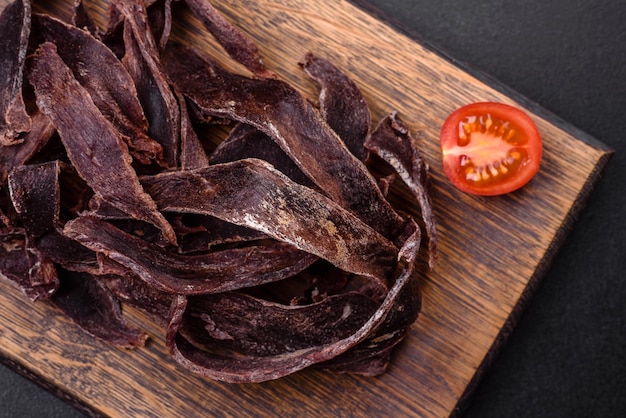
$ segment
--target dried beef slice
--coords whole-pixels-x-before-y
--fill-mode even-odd
[[[26,109],[22,92],[24,63],[31,29],[31,5],[29,0],[16,0],[4,9],[0,15],[0,146],[9,146],[20,141],[20,136],[30,130],[31,121]]]
[[[232,72],[201,51],[170,39],[174,15],[172,0],[112,0],[107,28],[99,28],[83,1],[72,1],[71,22],[31,11],[29,1],[14,0],[1,14],[0,98],[0,274],[33,301],[55,305],[88,334],[119,348],[142,347],[148,334],[126,323],[122,306],[136,306],[161,326],[171,358],[192,372],[221,381],[239,383],[270,381],[309,367],[336,372],[373,376],[385,372],[395,349],[418,318],[421,307],[419,257],[427,251],[431,268],[436,264],[437,235],[428,186],[428,166],[420,156],[416,141],[394,111],[374,127],[370,110],[356,82],[333,62],[309,52],[297,64],[319,87],[318,98],[306,97],[265,65],[256,44],[206,0],[187,0],[176,5],[187,8],[206,32],[247,74]],[[365,163],[372,154],[390,166],[411,191],[422,216],[417,220],[393,207],[387,199],[393,177],[378,178]],[[429,247],[422,245],[422,227]]]

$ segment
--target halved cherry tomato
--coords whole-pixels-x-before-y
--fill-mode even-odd
[[[542,153],[542,140],[536,124],[526,113],[514,107],[505,104],[492,102],[481,102],[463,106],[451,114],[443,124],[440,136],[444,172],[454,186],[467,193],[493,196],[511,192],[527,184],[539,169]]]

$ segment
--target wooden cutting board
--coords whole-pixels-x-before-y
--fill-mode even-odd
[[[385,24],[353,3],[337,0],[295,0],[215,1],[218,8],[257,42],[268,66],[313,99],[318,90],[296,64],[307,50],[328,58],[346,71],[359,84],[372,109],[374,123],[394,109],[419,139],[420,149],[430,165],[435,190],[434,203],[440,236],[440,263],[433,271],[422,270],[423,310],[419,320],[395,352],[387,374],[373,378],[304,371],[277,381],[260,384],[235,385],[215,382],[188,373],[169,359],[164,347],[162,330],[141,313],[127,308],[125,312],[130,321],[146,329],[152,337],[147,347],[131,351],[119,350],[88,337],[58,311],[45,303],[31,303],[5,281],[0,280],[0,356],[5,362],[91,415],[122,416],[408,416],[441,417],[452,415],[462,408],[480,377],[500,347],[564,239],[611,154],[611,150],[515,94],[469,74],[414,39]],[[439,158],[438,131],[447,114],[465,103],[487,100],[505,102],[526,109],[536,122],[544,138],[544,158],[540,172],[525,188],[507,196],[487,198],[465,195],[452,188],[443,175]],[[175,37],[198,45],[230,68],[237,70],[189,13],[176,13]],[[35,10],[66,17],[70,1],[37,2]],[[416,214],[414,202],[401,192],[394,191],[393,203]],[[88,2],[100,23],[104,24],[104,0]],[[9,2],[0,0],[2,9]]]

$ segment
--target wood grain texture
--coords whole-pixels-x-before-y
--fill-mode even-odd
[[[519,312],[542,276],[611,155],[610,150],[529,103],[466,72],[409,37],[344,0],[215,1],[215,6],[256,41],[267,65],[311,98],[317,96],[317,89],[296,64],[308,50],[327,58],[342,68],[358,83],[371,107],[374,123],[395,109],[415,134],[432,173],[435,212],[440,236],[440,263],[434,271],[423,270],[423,312],[404,342],[396,350],[388,372],[376,379],[306,370],[274,382],[245,385],[224,384],[193,376],[172,362],[165,351],[162,329],[136,310],[124,310],[130,321],[146,329],[153,339],[145,348],[123,352],[86,336],[59,311],[43,303],[31,303],[4,281],[0,283],[0,352],[6,362],[18,365],[92,410],[94,415],[115,416],[410,416],[437,417],[454,415],[512,327]],[[465,195],[451,187],[443,175],[439,158],[438,131],[447,114],[465,103],[488,100],[499,101],[525,108],[535,120],[544,138],[544,158],[540,172],[526,187],[510,195],[488,198]],[[174,37],[207,51],[231,69],[239,71],[189,13],[177,11]],[[417,207],[402,188],[393,189],[392,203],[416,215]],[[69,1],[38,2],[36,9],[67,17]],[[102,25],[105,14],[104,1],[88,2]],[[2,9],[9,2],[0,0]]]

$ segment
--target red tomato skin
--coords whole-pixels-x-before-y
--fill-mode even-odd
[[[440,142],[442,153],[443,170],[450,182],[457,188],[465,193],[486,196],[495,196],[510,193],[526,185],[535,175],[539,170],[542,158],[542,140],[538,127],[528,114],[517,108],[506,104],[495,102],[479,102],[462,106],[449,115],[443,124],[440,134]],[[495,118],[510,122],[523,136],[525,140],[523,148],[527,155],[515,174],[510,174],[504,181],[493,181],[487,184],[482,184],[470,181],[464,176],[458,155],[450,154],[449,151],[454,148],[460,153],[459,142],[459,125],[464,119],[473,115],[491,115]]]

